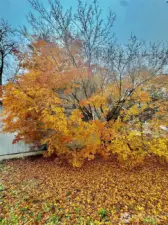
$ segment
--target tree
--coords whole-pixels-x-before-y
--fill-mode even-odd
[[[24,60],[23,68],[27,71],[25,74],[17,76],[15,82],[9,82],[6,86],[4,94],[5,122],[5,126],[4,131],[11,132],[17,132],[14,142],[22,140],[39,145],[46,144],[48,147],[47,155],[55,154],[64,156],[75,166],[79,166],[83,163],[84,159],[94,159],[95,155],[99,154],[106,158],[112,155],[117,155],[119,162],[122,163],[128,162],[131,166],[142,162],[146,155],[154,154],[164,157],[168,160],[166,153],[167,145],[167,137],[164,130],[159,129],[162,124],[167,125],[168,94],[167,96],[168,85],[167,76],[163,75],[151,76],[148,71],[139,71],[137,82],[138,85],[132,93],[128,93],[127,97],[123,98],[123,102],[117,102],[121,94],[120,89],[116,83],[106,83],[102,88],[98,73],[91,77],[88,74],[87,67],[79,56],[80,49],[77,48],[74,57],[78,57],[81,66],[77,68],[71,61],[66,53],[66,49],[53,43],[48,43],[42,40],[39,40],[31,45],[31,55],[28,53],[28,58]],[[132,87],[132,81],[129,76],[125,76],[121,79],[122,83],[122,93],[124,93]],[[112,108],[117,108],[119,104],[118,116],[108,120],[108,115]],[[87,99],[82,91],[88,91],[94,87],[94,91],[90,91],[91,95]],[[88,82],[88,75],[89,77],[89,83],[87,89],[83,89],[83,85]],[[89,114],[90,110],[92,113],[91,117]]]
[[[168,107],[167,102],[167,76],[162,74],[168,62],[168,52],[167,47],[160,43],[145,43],[132,36],[126,45],[121,45],[114,42],[111,29],[114,21],[114,14],[110,13],[108,19],[103,21],[98,5],[96,1],[89,5],[78,2],[77,12],[73,15],[70,9],[64,12],[59,1],[49,1],[50,7],[49,12],[37,0],[29,0],[33,7],[40,14],[40,20],[36,19],[34,15],[30,14],[29,21],[34,29],[35,35],[30,36],[32,40],[23,59],[22,66],[24,73],[17,76],[15,81],[7,83],[4,94],[5,117],[4,121],[6,125],[4,131],[18,133],[14,141],[24,140],[28,143],[34,143],[38,145],[46,144],[48,148],[46,155],[56,154],[64,156],[75,166],[80,166],[85,159],[94,159],[95,155],[99,154],[106,158],[114,155],[121,164],[126,162],[130,165],[137,164],[143,161],[146,156],[155,155],[168,160],[167,153],[167,133],[159,127],[168,125],[166,113]]]
[[[17,47],[15,39],[14,41],[14,36],[15,32],[5,20],[1,19],[0,20],[0,85],[2,85],[2,80],[5,68],[8,66],[7,60],[6,60],[9,55],[13,55],[12,54],[17,52]]]

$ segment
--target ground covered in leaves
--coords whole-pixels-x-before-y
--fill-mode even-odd
[[[84,225],[107,224],[112,224],[116,225],[121,224],[168,224],[168,166],[159,165],[155,162],[149,162],[143,167],[128,171],[120,168],[113,162],[106,162],[99,159],[86,163],[81,169],[74,169],[58,159],[51,160],[40,157],[35,158],[21,159],[7,161],[0,164],[0,225],[9,224],[31,224],[33,225],[38,224],[53,225],[51,224]]]

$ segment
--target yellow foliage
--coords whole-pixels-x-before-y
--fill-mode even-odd
[[[160,128],[161,125],[168,125],[167,111],[168,107],[167,101],[164,96],[160,97],[157,96],[157,101],[152,99],[153,83],[148,83],[142,87],[137,87],[131,96],[126,88],[131,87],[130,80],[123,80],[123,86],[124,90],[121,91],[116,84],[108,84],[103,86],[100,76],[90,77],[87,73],[87,68],[80,57],[80,67],[76,67],[69,62],[64,49],[58,48],[58,46],[41,41],[33,44],[34,49],[31,60],[28,58],[23,67],[29,70],[24,74],[16,77],[15,83],[10,82],[5,86],[3,99],[4,111],[5,132],[17,132],[14,142],[18,141],[22,139],[29,143],[34,143],[38,145],[46,144],[48,148],[46,155],[50,155],[55,154],[64,156],[68,160],[75,166],[81,166],[85,159],[92,160],[97,154],[101,155],[106,159],[115,155],[120,163],[129,165],[130,167],[142,163],[146,155],[153,154],[168,161],[167,149],[168,143],[167,132]],[[57,57],[57,68],[51,59],[50,51]],[[107,120],[107,116],[112,112],[111,120]]]

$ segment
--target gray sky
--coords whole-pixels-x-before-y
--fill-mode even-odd
[[[111,7],[114,12],[116,13],[117,17],[114,27],[114,31],[118,39],[123,42],[126,42],[132,32],[134,34],[140,38],[149,41],[168,41],[168,3],[166,3],[166,0],[99,0],[100,5],[103,10],[104,14],[107,12],[108,7]],[[16,26],[26,24],[26,15],[30,9],[30,4],[29,6],[28,0],[0,0],[0,16],[8,20],[11,25]],[[75,8],[77,0],[60,0],[64,7],[67,7],[71,5]],[[43,3],[47,2],[47,0],[41,0]]]

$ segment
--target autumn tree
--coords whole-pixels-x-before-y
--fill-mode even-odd
[[[167,118],[168,86],[167,76],[163,74],[168,61],[168,52],[167,47],[160,43],[145,43],[132,36],[126,45],[120,45],[114,41],[112,31],[115,15],[110,11],[107,20],[103,20],[97,1],[89,5],[78,1],[77,11],[74,15],[70,9],[64,11],[59,1],[49,1],[50,8],[49,12],[39,1],[29,0],[35,11],[39,13],[40,19],[36,18],[34,14],[29,14],[29,21],[33,28],[35,35],[29,35],[32,41],[30,43],[22,63],[23,74],[17,76],[14,82],[10,82],[6,85],[4,98],[5,116],[4,120],[5,124],[4,131],[17,132],[14,142],[21,140],[38,145],[47,144],[47,155],[55,154],[63,156],[75,166],[80,166],[85,159],[94,159],[95,155],[99,154],[106,158],[115,156],[121,164],[136,165],[143,162],[144,158],[151,155],[155,155],[168,161],[167,153],[168,139],[165,130],[168,122]]]

